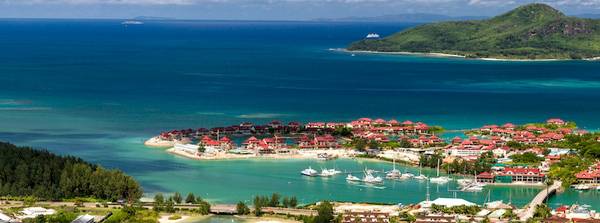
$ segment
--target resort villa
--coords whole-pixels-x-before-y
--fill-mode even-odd
[[[540,169],[536,168],[520,167],[504,167],[502,170],[491,173],[487,172],[480,173],[477,177],[477,181],[483,183],[540,183],[544,182],[545,178],[545,174],[542,173]]]
[[[581,184],[600,184],[600,162],[592,166],[586,170],[584,170],[576,174],[577,182]]]

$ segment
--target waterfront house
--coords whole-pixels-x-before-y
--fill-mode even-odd
[[[273,129],[278,129],[282,127],[282,122],[278,120],[274,120],[269,123],[268,124],[269,127]]]
[[[562,126],[567,124],[568,123],[563,120],[558,118],[551,118],[546,121],[547,124],[556,125]]]
[[[577,182],[583,184],[600,184],[600,162],[599,162],[594,165],[593,165],[586,170],[584,170],[576,174]]]
[[[391,120],[390,120],[387,122],[388,126],[397,126],[401,124],[397,121],[398,120],[393,119]]]
[[[204,147],[208,149],[221,150],[229,150],[234,148],[234,145],[232,140],[227,137],[222,137],[221,139],[217,140],[213,139],[206,135],[201,138],[199,145]]]
[[[308,129],[322,129],[326,128],[326,123],[322,122],[310,122],[306,124],[305,128]]]
[[[477,182],[484,183],[493,183],[494,181],[494,175],[488,172],[483,172],[479,174],[476,177]]]
[[[496,173],[494,180],[497,183],[517,183],[515,182],[524,183],[540,183],[545,180],[545,176],[538,168],[518,167],[505,167],[503,170]]]
[[[491,151],[495,148],[495,144],[490,140],[481,140],[474,137],[469,137],[471,138],[462,141],[458,140],[453,140],[453,144],[446,147],[445,151],[448,156],[461,157],[461,158],[472,157],[476,157],[487,151]]]
[[[306,135],[300,136],[297,142],[299,148],[307,148],[324,149],[339,148],[340,145],[338,143],[336,138],[328,134],[327,135],[319,136],[315,136],[311,138]]]

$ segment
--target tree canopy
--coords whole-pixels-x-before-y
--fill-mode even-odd
[[[9,143],[0,143],[0,196],[33,196],[41,199],[56,200],[80,197],[89,197],[113,201],[124,199],[132,202],[138,200],[142,195],[142,190],[139,184],[131,177],[118,170],[107,170],[97,165],[86,162],[79,158],[68,156],[59,156],[44,150],[37,150],[27,147],[18,147]]]

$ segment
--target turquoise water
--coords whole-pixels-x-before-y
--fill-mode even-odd
[[[354,56],[328,49],[342,47],[370,32],[389,34],[415,24],[189,21],[149,22],[141,26],[123,27],[115,20],[0,20],[0,139],[23,145],[43,147],[55,152],[74,155],[110,167],[123,169],[141,182],[146,192],[195,192],[215,202],[233,202],[250,198],[254,195],[276,192],[287,195],[296,195],[304,202],[326,199],[399,203],[413,203],[424,199],[424,185],[414,182],[386,183],[385,190],[346,184],[342,179],[304,179],[297,173],[309,165],[317,168],[324,164],[307,161],[231,161],[201,162],[183,159],[142,145],[143,140],[165,129],[208,127],[250,121],[260,123],[278,119],[285,121],[347,121],[365,116],[374,118],[418,120],[452,129],[474,128],[489,123],[542,121],[550,117],[559,117],[577,122],[587,129],[600,129],[599,109],[600,64],[595,62],[491,62],[470,60],[358,54]],[[536,189],[512,188],[493,188],[491,199],[507,199],[512,193],[513,202],[519,204],[534,196]],[[339,160],[337,166],[358,171],[366,165],[372,168],[391,168],[388,164]],[[452,196],[446,187],[434,187],[431,196]],[[472,201],[482,201],[486,193],[458,194]],[[556,199],[567,201],[578,198],[577,194],[565,194]],[[589,203],[598,207],[595,194],[589,194]]]

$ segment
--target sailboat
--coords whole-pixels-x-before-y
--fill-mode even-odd
[[[422,173],[422,168],[420,163],[419,168],[419,174],[418,176],[414,176],[415,179],[420,180],[427,180],[428,178],[424,175]]]
[[[409,171],[405,168],[404,174],[402,174],[401,179],[407,179],[415,177],[415,175],[409,172],[407,172]]]
[[[369,169],[365,170],[365,175],[363,179],[361,180],[365,183],[375,184],[379,184],[383,183],[383,179],[381,177],[377,176],[374,176],[372,173],[374,172],[371,170],[367,170]]]
[[[393,170],[392,170],[388,172],[387,171],[386,178],[389,179],[398,179],[402,176],[401,172],[397,169],[396,170],[395,162],[395,158],[393,161]]]
[[[433,183],[442,184],[448,183],[450,180],[450,178],[444,176],[440,177],[440,169],[439,171],[440,165],[440,161],[438,158],[437,171],[437,177],[433,178],[432,178],[429,180]]]

